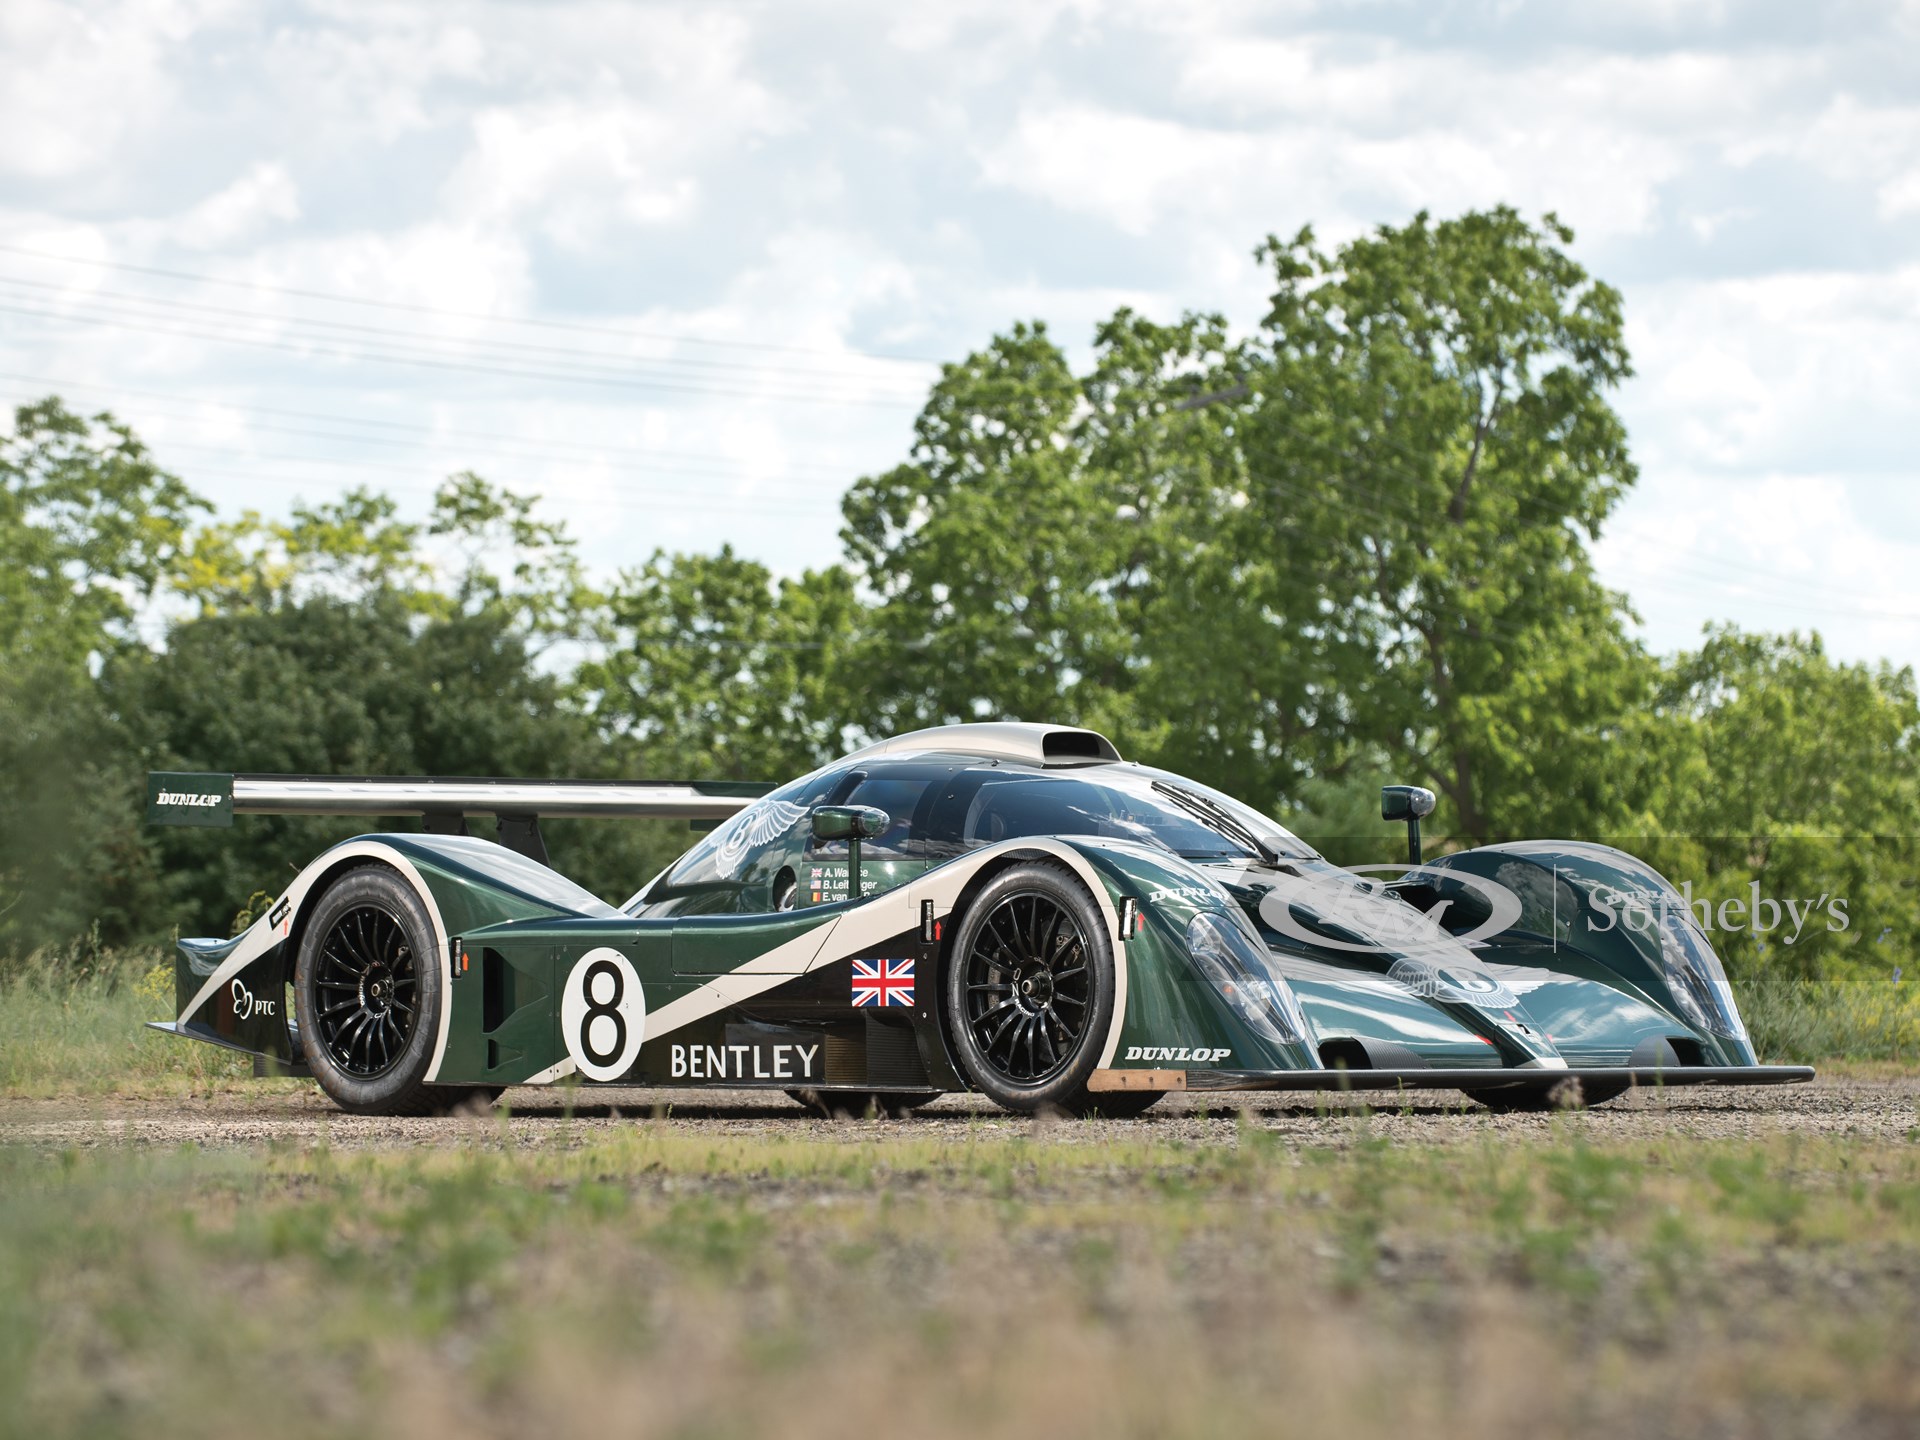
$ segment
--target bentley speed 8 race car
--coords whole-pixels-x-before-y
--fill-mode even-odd
[[[776,789],[726,784],[387,779],[181,774],[150,776],[149,817],[162,824],[232,825],[236,813],[424,816],[424,833],[362,835],[319,855],[240,936],[179,943],[176,1017],[157,1028],[252,1053],[258,1073],[309,1073],[343,1110],[375,1114],[429,1113],[508,1086],[577,1083],[784,1091],[817,1108],[903,1112],[952,1091],[976,1091],[1014,1112],[1135,1115],[1170,1091],[1452,1089],[1502,1110],[1600,1102],[1641,1087],[1809,1080],[1810,1068],[1758,1065],[1719,960],[1671,884],[1634,857],[1600,844],[1539,841],[1490,845],[1422,861],[1418,826],[1434,796],[1414,787],[1387,787],[1382,818],[1408,823],[1408,864],[1339,869],[1271,818],[1205,785],[1123,759],[1105,737],[1082,728],[995,722],[925,730],[872,745]],[[672,865],[616,907],[548,867],[539,819],[585,815],[678,817],[718,823]],[[468,816],[495,816],[497,839],[466,835]]]

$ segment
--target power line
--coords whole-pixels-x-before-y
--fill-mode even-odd
[[[578,499],[558,496],[558,505],[580,505],[590,510],[606,507],[643,514],[716,513],[726,514],[773,513],[797,517],[817,513],[833,502],[824,500],[797,500],[779,496],[714,499],[690,498],[683,494],[659,498],[619,493],[611,498]],[[345,483],[337,476],[325,477],[262,473],[253,469],[230,469],[219,466],[197,466],[193,473],[197,476],[279,486],[313,486],[337,491]],[[438,482],[417,481],[382,485],[382,493],[432,496]],[[297,462],[350,472],[363,467],[305,460]],[[550,506],[557,504],[552,494],[539,497]]]
[[[1908,623],[1920,623],[1920,612],[1905,612],[1837,607],[1818,600],[1802,602],[1786,602],[1742,594],[1739,598],[1743,605],[1805,614],[1808,609],[1817,606],[1830,615]],[[1697,600],[1712,600],[1716,598],[1711,592],[1704,592],[1655,577],[1636,581],[1637,587]]]
[[[252,311],[107,290],[76,291],[70,286],[0,275],[0,285],[52,293],[57,301],[85,304],[101,299],[136,307],[135,314],[153,310],[186,312],[188,316],[216,316],[239,319],[258,325],[282,324],[286,326],[344,332],[406,342],[433,341],[480,351],[488,358],[512,359],[529,352],[577,363],[688,367],[734,375],[749,373],[809,381],[826,380],[874,381],[875,376],[849,371],[762,365],[674,356],[642,356],[576,347],[427,333],[311,317]],[[899,381],[880,381],[881,386],[893,386]],[[171,318],[165,314],[148,318]]]
[[[881,363],[936,367],[943,362],[922,357],[888,355],[874,352],[715,339],[529,317],[501,316],[362,297],[74,255],[62,255],[0,243],[0,252],[58,263],[83,265],[135,274],[394,311],[492,323],[519,325],[554,330],[666,341],[728,349],[808,355],[856,356]]]
[[[899,409],[911,399],[875,399],[832,392],[801,392],[703,384],[672,378],[579,369],[532,369],[451,359],[442,351],[411,351],[386,343],[349,350],[330,340],[279,340],[156,322],[160,318],[137,311],[129,315],[108,309],[65,311],[15,303],[0,303],[0,312],[50,321],[131,330],[226,346],[240,346],[329,359],[503,376],[512,380],[554,380],[632,390],[659,390],[692,396],[724,396],[736,399],[780,399],[813,405],[855,405],[877,409]]]
[[[387,462],[360,460],[329,460],[322,457],[251,452],[238,454],[230,447],[172,441],[167,448],[227,458],[236,463],[309,464],[353,472],[373,471],[417,477],[422,467]],[[646,486],[630,482],[617,487],[639,498],[649,495],[663,495],[671,499],[685,493],[687,485]],[[837,504],[839,496],[814,497],[771,496],[764,503],[810,508],[815,498],[831,500]],[[713,478],[771,479],[775,477],[697,475],[690,478],[702,482]],[[438,485],[438,481],[424,482]]]
[[[1830,600],[1812,591],[1826,591],[1838,598],[1857,602],[1860,592],[1689,552],[1685,561],[1673,564],[1670,568],[1710,585],[1725,586],[1729,580],[1762,580],[1808,593],[1807,606],[1830,606]],[[1345,479],[1332,482],[1408,519],[1431,519],[1433,512],[1411,497],[1384,491],[1359,480]],[[1377,463],[1341,449],[1319,436],[1311,434],[1272,409],[1266,409],[1261,416],[1309,445],[1362,470],[1377,469]],[[1564,524],[1576,518],[1542,500],[1510,491],[1501,492],[1521,510],[1544,516],[1553,524]],[[1402,443],[1385,434],[1374,436],[1375,443],[1417,464],[1424,458]],[[1723,566],[1732,573],[1724,574],[1691,568],[1695,565]],[[1904,618],[1893,613],[1863,610],[1857,614]],[[1296,491],[1296,499],[1325,499],[1308,491]],[[1417,471],[1402,478],[1417,482],[1424,478]],[[1652,542],[1674,550],[1672,542]],[[1239,449],[1244,463],[1246,452],[1243,444]]]
[[[619,446],[464,429],[453,438],[437,427],[368,416],[351,416],[246,404],[241,402],[49,377],[0,372],[0,380],[61,391],[89,391],[113,397],[128,396],[186,406],[213,406],[246,414],[318,421],[322,423],[378,428],[427,438],[418,441],[393,437],[296,431],[289,428],[255,427],[276,433],[306,434],[316,438],[336,438],[354,443],[402,445],[436,442],[451,445],[460,439],[539,448],[525,458],[559,458],[551,452],[576,451],[584,458],[603,460],[610,456],[713,462],[733,458],[721,454],[628,446]],[[815,468],[819,480],[843,478],[848,471],[831,467],[787,467],[786,472],[798,475],[798,468]],[[201,418],[187,412],[178,418]]]
[[[454,360],[433,354],[415,355],[388,348],[389,354],[374,349],[346,350],[314,342],[296,343],[155,324],[145,317],[127,318],[111,314],[73,314],[0,302],[0,311],[60,322],[138,331],[217,344],[248,347],[304,356],[423,368],[527,380],[541,380],[720,397],[786,401],[808,404],[834,404],[895,410],[911,401],[867,399],[853,396],[725,387],[643,377],[521,368]]]

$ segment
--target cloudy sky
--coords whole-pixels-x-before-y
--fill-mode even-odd
[[[602,570],[725,541],[788,572],[836,557],[837,497],[851,478],[899,459],[932,369],[1019,318],[1041,318],[1081,355],[1094,321],[1124,302],[1165,318],[1192,307],[1255,323],[1265,287],[1250,252],[1261,236],[1311,223],[1330,241],[1412,214],[1506,203],[1568,219],[1583,263],[1625,290],[1637,376],[1619,395],[1644,477],[1599,550],[1605,578],[1630,592],[1656,647],[1687,646],[1707,619],[1820,631],[1845,655],[1920,661],[1920,2],[1607,0],[1602,3],[1053,3],[485,3],[329,0],[4,0],[0,34],[0,401],[54,392],[129,417],[171,466],[226,508],[269,511],[369,482],[422,509],[437,477],[464,466],[550,498]]]

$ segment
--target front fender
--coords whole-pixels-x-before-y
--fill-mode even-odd
[[[1105,885],[1118,912],[1131,900],[1138,916],[1136,933],[1123,937],[1116,958],[1126,971],[1126,1009],[1116,1048],[1105,1064],[1119,1068],[1288,1070],[1318,1068],[1311,1043],[1278,1044],[1257,1032],[1201,973],[1188,950],[1187,933],[1195,916],[1204,912],[1221,916],[1228,924],[1245,928],[1261,952],[1265,951],[1231,891],[1214,874],[1163,852],[1125,842],[1075,843]],[[1266,977],[1283,986],[1289,983],[1275,968]]]

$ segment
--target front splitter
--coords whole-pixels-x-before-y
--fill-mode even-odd
[[[1446,1089],[1466,1091],[1529,1084],[1551,1085],[1568,1079],[1589,1083],[1626,1081],[1646,1089],[1707,1085],[1763,1085],[1807,1082],[1816,1076],[1810,1066],[1692,1066],[1688,1067],[1600,1067],[1545,1070],[1536,1068],[1504,1068],[1308,1070],[1273,1072],[1189,1070],[1103,1069],[1094,1071],[1088,1083],[1089,1091],[1354,1091]]]

